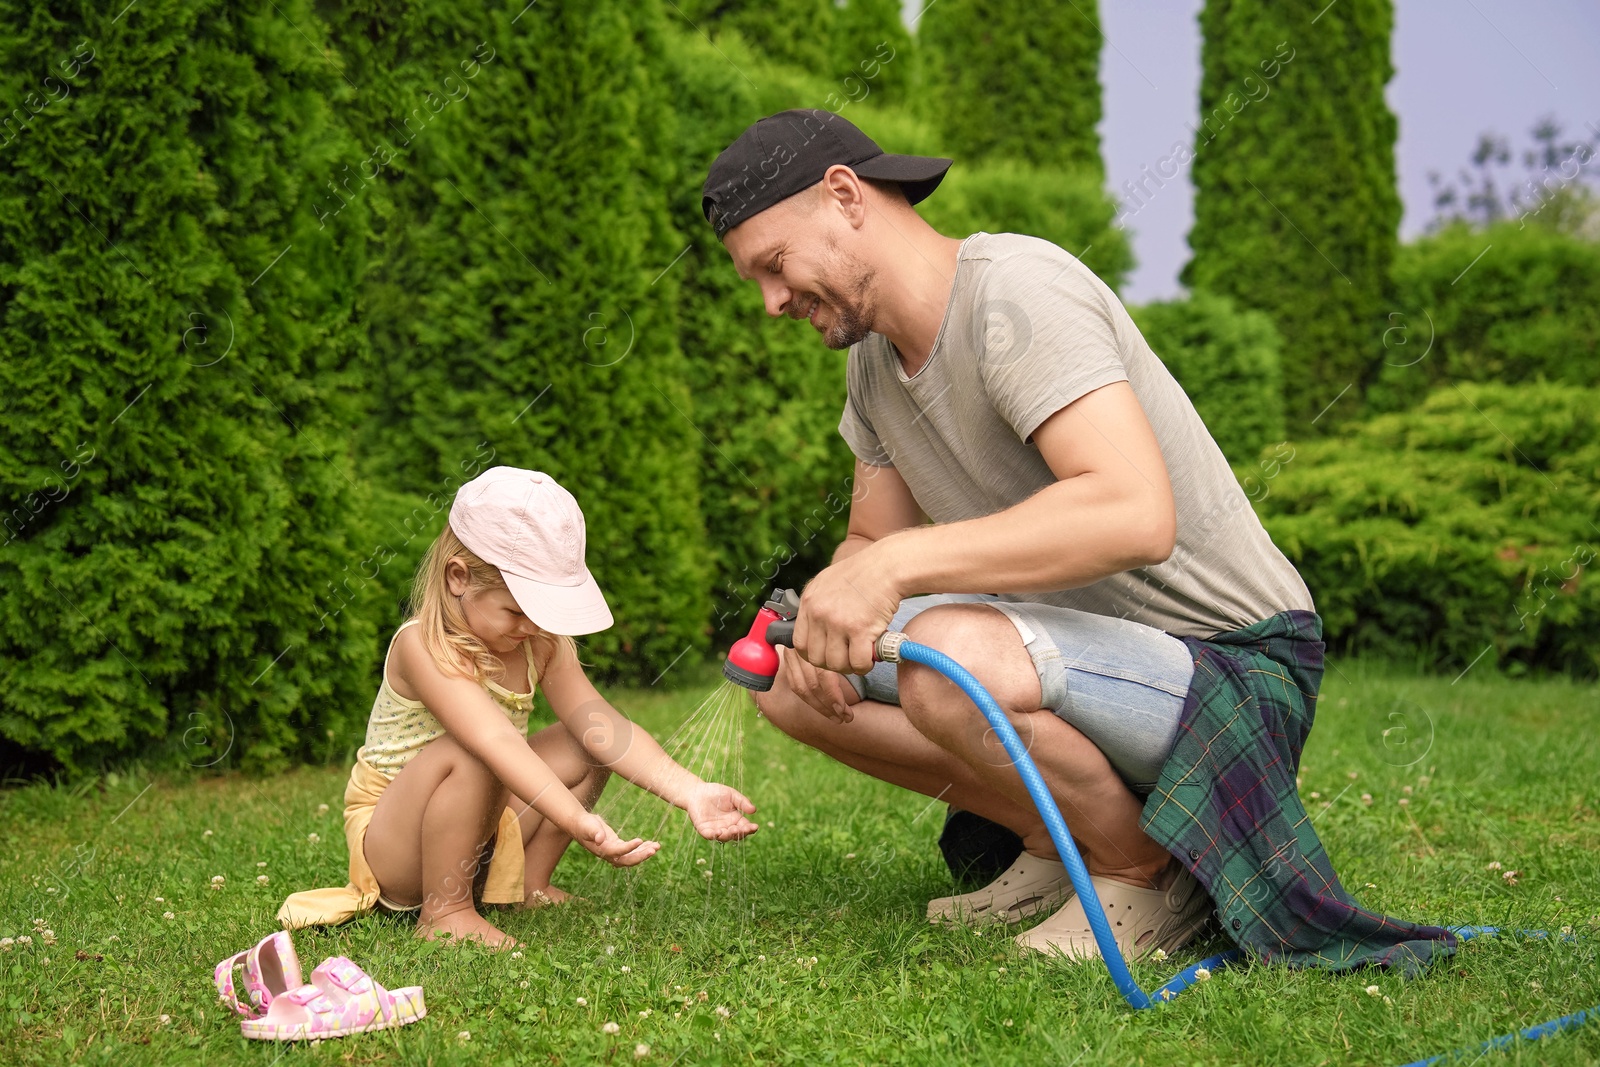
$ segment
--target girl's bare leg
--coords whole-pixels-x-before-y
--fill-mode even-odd
[[[401,906],[421,902],[416,933],[430,940],[445,932],[460,940],[472,939],[496,946],[517,943],[476,912],[472,885],[505,801],[506,790],[484,764],[447,735],[432,741],[411,760],[380,795],[364,840],[364,854],[386,898]]]
[[[572,840],[570,836],[535,810],[512,798],[509,806],[518,817],[523,836],[525,904],[531,907],[567,901],[572,895],[550,884],[553,871]],[[528,738],[528,745],[551,769],[587,810],[592,810],[610,775],[609,770],[596,764],[565,727],[558,723],[542,729]]]

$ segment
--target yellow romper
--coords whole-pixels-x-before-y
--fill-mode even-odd
[[[365,744],[359,749],[345,792],[344,824],[349,854],[349,883],[346,887],[308,890],[289,895],[277,913],[284,928],[338,924],[366,913],[381,899],[378,885],[363,855],[364,837],[378,799],[385,787],[422,748],[447,732],[422,702],[401,697],[388,683],[386,651],[382,680],[370,714]],[[502,811],[481,900],[491,904],[515,904],[524,901],[524,863],[521,829],[516,815],[508,808]],[[521,734],[526,734],[536,686],[531,644],[523,645],[528,667],[528,693],[514,693],[489,680],[484,685]],[[398,628],[395,635],[417,621],[413,618]]]

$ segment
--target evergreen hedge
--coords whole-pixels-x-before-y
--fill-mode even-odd
[[[1241,311],[1226,297],[1200,291],[1185,299],[1128,308],[1143,337],[1187,392],[1217,444],[1233,464],[1248,464],[1267,446],[1285,439],[1281,357],[1282,341],[1270,318],[1258,311]]]
[[[1561,234],[1547,227],[1508,221],[1478,230],[1460,224],[1402,246],[1395,268],[1397,310],[1390,315],[1379,373],[1368,394],[1373,408],[1391,410],[1413,406],[1432,388],[1449,381],[1545,381],[1600,385],[1600,244]]]
[[[1360,411],[1361,388],[1379,362],[1386,314],[1395,309],[1390,274],[1401,211],[1393,158],[1398,125],[1383,96],[1391,74],[1392,0],[1354,0],[1330,6],[1311,21],[1303,7],[1271,0],[1210,0],[1202,10],[1202,76],[1192,175],[1195,186],[1194,222],[1188,239],[1194,255],[1180,275],[1185,285],[1231,296],[1242,306],[1267,311],[1288,345],[1284,367],[1287,407],[1294,436],[1323,431]]]

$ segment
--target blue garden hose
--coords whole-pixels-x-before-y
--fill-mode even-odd
[[[1181,971],[1149,996],[1130,973],[1085,866],[1061,814],[1039,772],[1005,713],[978,680],[948,655],[892,631],[880,636],[876,646],[879,658],[886,662],[908,661],[931,667],[959,686],[985,716],[1013,762],[1041,817],[1080,899],[1102,957],[1119,992],[1133,1009],[1145,1009],[1165,1003],[1193,984],[1200,969],[1215,971],[1243,957],[1237,948],[1211,957]],[[1600,1018],[1600,1005],[1484,1042],[1477,1048],[1461,1050],[1415,1062],[1405,1067],[1420,1067],[1453,1058],[1505,1048],[1520,1040],[1534,1040]],[[1498,927],[1462,926],[1449,929],[1463,940],[1499,933]],[[1549,936],[1543,930],[1520,930],[1519,934],[1536,937]]]

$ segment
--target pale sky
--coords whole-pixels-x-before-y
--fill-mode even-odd
[[[1452,175],[1467,161],[1480,133],[1489,130],[1508,136],[1514,150],[1529,144],[1528,132],[1541,116],[1554,115],[1569,136],[1600,120],[1600,4],[1594,0],[1397,0],[1393,52],[1396,71],[1386,96],[1400,123],[1396,162],[1403,205],[1402,238],[1417,234],[1433,214],[1429,170]],[[1099,0],[1099,21],[1105,40],[1100,61],[1105,113],[1100,129],[1110,192],[1121,199],[1124,183],[1169,155],[1176,140],[1192,141],[1191,127],[1198,119],[1200,0]],[[1121,293],[1134,304],[1181,294],[1176,275],[1189,256],[1186,235],[1192,220],[1192,193],[1186,172],[1157,191],[1129,220],[1138,265]],[[924,0],[906,0],[907,22],[913,25]],[[1322,10],[1326,0],[1307,0],[1306,24]]]

